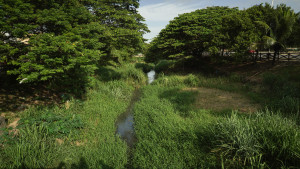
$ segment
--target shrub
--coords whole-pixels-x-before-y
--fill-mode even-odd
[[[154,69],[154,64],[150,63],[146,64],[148,63],[136,63],[135,67],[138,69],[144,70],[142,71],[145,73],[147,73]]]
[[[169,70],[173,68],[174,68],[175,64],[175,61],[167,60],[162,60],[160,61],[159,61],[155,67],[155,70],[157,73]]]
[[[140,84],[146,84],[147,80],[146,76],[143,71],[140,70],[136,68],[135,67],[133,64],[126,64],[122,66],[116,69],[116,70],[120,75],[121,79],[125,80],[129,81],[127,80],[132,80],[138,82]]]

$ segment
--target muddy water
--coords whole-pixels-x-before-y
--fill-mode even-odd
[[[134,128],[134,119],[133,112],[134,104],[139,100],[140,96],[140,90],[136,88],[133,94],[129,105],[127,109],[124,113],[119,116],[116,122],[117,129],[116,134],[120,136],[120,138],[126,142],[129,147],[133,147],[134,143],[136,142],[136,138]],[[151,70],[147,75],[148,77],[148,83],[150,84],[154,81],[155,77],[155,71]]]

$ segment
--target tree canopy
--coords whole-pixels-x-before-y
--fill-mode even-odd
[[[143,23],[144,19],[137,11],[139,4],[139,0],[107,0],[103,1],[99,0],[53,0],[49,1],[33,0],[1,0],[0,3],[0,66],[5,68],[9,74],[14,74],[18,76],[18,80],[23,83],[30,82],[60,80],[65,81],[77,79],[78,81],[83,80],[86,75],[91,74],[96,70],[98,65],[107,63],[118,62],[129,58],[143,49],[144,41],[142,35],[148,31],[147,26]],[[69,82],[70,85],[75,83]]]
[[[293,34],[297,34],[297,30],[298,28],[296,23],[297,15],[291,8],[283,4],[279,5],[276,9],[267,4],[260,4],[244,10],[239,10],[238,8],[218,7],[209,7],[205,9],[197,10],[193,12],[180,15],[170,22],[151,43],[148,51],[146,55],[148,61],[156,61],[162,59],[167,59],[176,60],[184,58],[201,58],[204,52],[209,52],[210,55],[215,56],[223,55],[225,49],[228,51],[234,51],[236,56],[245,56],[251,48],[252,49],[259,50],[272,47],[274,50],[278,44],[286,45],[292,33]],[[294,43],[294,41],[288,43]]]

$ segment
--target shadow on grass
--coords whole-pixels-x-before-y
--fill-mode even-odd
[[[98,79],[101,81],[108,82],[108,81],[117,80],[121,79],[121,75],[120,73],[115,71],[113,68],[105,67],[100,67],[100,68],[96,70],[96,74]]]
[[[162,99],[166,99],[170,101],[173,105],[175,109],[181,112],[181,116],[188,116],[188,112],[194,109],[193,105],[195,101],[197,94],[197,92],[195,91],[183,91],[180,89],[169,89],[171,90],[167,90],[158,96]]]
[[[90,168],[85,159],[86,158],[81,157],[79,162],[78,163],[74,163],[70,165],[72,166],[69,168],[74,169],[90,169]],[[112,169],[114,168],[110,166],[106,164],[105,165],[103,161],[100,161],[98,165],[98,168],[108,169]],[[55,169],[63,169],[67,168],[66,164],[62,162],[61,162],[57,168]]]

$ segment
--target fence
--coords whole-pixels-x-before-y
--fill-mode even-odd
[[[288,52],[281,52],[278,54],[276,54],[276,61],[300,61],[300,51],[290,51]],[[272,52],[264,51],[262,51],[258,53],[255,52],[250,55],[252,60],[260,61],[267,60],[273,60],[274,52],[270,51]],[[226,57],[231,56],[236,52],[225,52],[224,55]]]
[[[280,53],[276,55],[276,60],[279,61],[279,60],[284,61],[300,61],[300,52],[280,52]],[[273,59],[274,53],[266,52],[259,52],[258,55],[255,53],[253,54],[256,60],[271,60]]]

